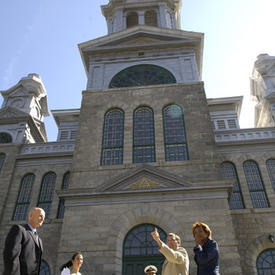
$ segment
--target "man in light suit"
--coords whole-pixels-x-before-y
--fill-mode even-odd
[[[180,247],[181,241],[180,242],[180,237],[173,233],[169,233],[167,237],[166,244],[163,243],[160,239],[159,234],[156,228],[155,227],[155,231],[151,232],[151,234],[153,238],[157,243],[159,247],[159,251],[164,255],[166,259],[162,267],[162,275],[188,275],[189,273],[189,260],[188,255],[186,251],[183,247]]]
[[[45,213],[43,209],[39,208],[34,208],[30,210],[28,220],[28,224],[22,226],[20,225],[13,225],[10,230],[6,238],[5,245],[3,253],[4,263],[4,270],[3,275],[39,275],[42,254],[43,248],[41,239],[38,236],[36,231],[37,227],[42,226],[45,218]]]

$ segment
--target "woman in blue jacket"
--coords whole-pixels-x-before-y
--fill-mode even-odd
[[[193,234],[195,241],[196,245],[194,248],[195,257],[194,258],[197,265],[197,275],[220,275],[219,270],[219,252],[218,245],[216,241],[212,240],[212,233],[209,227],[204,223],[200,222],[196,222],[192,227]]]

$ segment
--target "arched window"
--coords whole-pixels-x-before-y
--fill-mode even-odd
[[[10,134],[3,132],[1,132],[0,135],[0,144],[3,143],[12,143],[12,138]]]
[[[5,159],[5,154],[1,153],[0,154],[0,173],[3,166]]]
[[[270,159],[266,161],[266,164],[270,180],[272,184],[273,189],[275,190],[275,159]]]
[[[256,264],[258,273],[258,275],[264,275],[271,274],[269,275],[275,274],[275,249],[273,248],[271,249],[267,249],[265,250],[258,256]]]
[[[64,202],[65,203],[64,199],[60,199],[59,202],[58,210],[57,214],[57,218],[59,219],[63,219],[64,218],[65,208]],[[68,189],[69,183],[70,172],[66,172],[63,177],[61,189]]]
[[[48,264],[45,260],[42,260],[41,263],[39,275],[49,275],[51,274],[49,265]]]
[[[157,26],[157,15],[155,11],[153,10],[149,10],[151,11],[146,11],[145,14],[145,24],[151,26]]]
[[[270,207],[269,203],[264,187],[261,175],[257,164],[255,161],[249,160],[250,161],[245,161],[243,165],[245,175],[253,206],[253,208],[266,208]]]
[[[32,188],[35,178],[35,174],[27,174],[22,178],[19,191],[15,208],[13,216],[13,220],[26,220],[27,218],[28,211],[31,200],[31,196]]]
[[[53,172],[49,172],[45,175],[44,176],[42,182],[39,196],[38,207],[43,208],[46,214],[46,218],[49,218],[51,207],[51,205],[53,198],[55,188],[56,178],[56,174]]]
[[[234,180],[233,192],[230,201],[230,208],[231,210],[238,209],[244,209],[244,205],[242,193],[240,185],[239,180],[236,169],[234,164],[230,162],[224,162],[221,164],[221,168],[222,174],[224,179],[230,179]]]
[[[173,104],[166,106],[163,110],[163,121],[164,133],[165,153],[165,157],[166,161],[177,161],[188,160],[188,154],[186,138],[185,131],[184,118],[182,109],[179,105]]]
[[[126,20],[126,24],[127,28],[128,28],[138,25],[138,14],[136,12],[132,12],[128,14]]]
[[[153,110],[148,107],[140,107],[134,111],[133,132],[133,163],[140,163],[155,162],[155,146],[154,123],[154,119]]]
[[[123,153],[124,131],[124,112],[119,109],[112,109],[106,113],[104,118],[103,135],[102,145],[101,160],[101,165],[118,165],[123,163]]]
[[[109,85],[109,88],[129,87],[138,86],[156,85],[176,83],[176,80],[172,73],[162,67],[154,65],[146,64],[141,64],[143,65],[138,65],[126,68],[115,75],[112,79]]]
[[[165,259],[159,251],[158,246],[151,236],[151,232],[157,227],[162,241],[166,243],[166,233],[160,228],[154,225],[150,224],[141,224],[141,225],[134,227],[126,236],[124,240],[123,247],[123,275],[136,274],[144,274],[144,270],[145,266],[153,264],[158,268],[158,274],[161,274],[161,270],[162,264]]]

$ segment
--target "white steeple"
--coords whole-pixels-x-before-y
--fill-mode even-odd
[[[38,74],[30,74],[26,77],[23,77],[18,83],[7,90],[4,91],[0,91],[4,99],[0,112],[0,116],[2,123],[0,126],[0,132],[7,134],[11,137],[12,142],[19,143],[30,143],[47,141],[47,138],[44,123],[44,117],[49,115],[46,90],[42,81]]]
[[[255,62],[251,79],[251,95],[253,99],[257,102],[255,109],[255,127],[264,127],[275,126],[275,56],[270,56],[267,54],[260,54]]]
[[[101,6],[102,12],[106,19],[108,28],[108,34],[116,32],[138,25],[143,25],[154,26],[162,28],[175,29],[180,29],[180,20],[181,0],[123,0],[110,0],[109,4]]]

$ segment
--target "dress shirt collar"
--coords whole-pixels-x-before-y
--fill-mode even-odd
[[[36,228],[35,230],[28,222],[27,226],[28,225],[32,232],[36,232]]]

